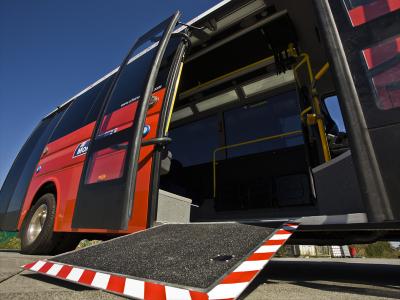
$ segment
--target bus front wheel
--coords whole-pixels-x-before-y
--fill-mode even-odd
[[[57,244],[58,240],[58,235],[54,233],[53,228],[56,210],[56,204],[55,195],[48,193],[41,196],[35,204],[29,211],[24,220],[21,229],[21,252],[25,254],[49,254]]]

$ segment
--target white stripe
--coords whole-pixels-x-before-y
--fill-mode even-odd
[[[109,281],[110,276],[109,274],[105,274],[103,273],[97,272],[91,284],[92,286],[103,289],[106,289],[107,286]]]
[[[234,271],[235,272],[255,271],[261,270],[268,262],[268,260],[260,260],[258,261],[246,261],[239,265]]]
[[[246,283],[223,284],[217,285],[216,287],[211,290],[208,294],[210,300],[217,299],[237,298],[249,284],[249,282],[244,282]]]
[[[29,269],[33,271],[37,271],[42,267],[43,267],[44,264],[45,266],[45,262],[43,261],[38,261]]]
[[[290,234],[276,234],[272,236],[269,240],[286,240],[292,235]]]
[[[125,282],[124,290],[123,294],[136,298],[140,299],[144,299],[144,282],[132,279],[127,278]]]
[[[78,281],[79,280],[81,276],[84,271],[83,269],[77,268],[74,267],[70,272],[66,278],[68,280],[74,281]]]
[[[254,252],[257,253],[273,253],[277,251],[281,246],[282,245],[266,245],[262,246]]]
[[[54,276],[56,276],[61,269],[62,267],[62,265],[58,264],[54,264],[46,273],[46,274]]]
[[[165,288],[166,290],[166,299],[169,300],[191,300],[190,292],[187,290],[182,289],[173,287],[166,286]]]

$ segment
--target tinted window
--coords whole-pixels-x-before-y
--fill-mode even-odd
[[[87,116],[86,115],[85,123],[88,124],[92,122],[96,121],[99,116],[100,111],[102,107],[104,98],[115,76],[116,75],[112,75],[104,81],[103,86],[100,92],[96,97],[92,106]]]
[[[22,206],[25,195],[38,161],[45,145],[46,145],[50,135],[63,112],[62,111],[42,121],[36,128],[20,151],[11,168],[4,183],[0,192],[0,222],[1,230],[16,230],[16,226],[18,221],[20,210]]]
[[[104,96],[106,88],[109,79],[100,83],[75,99],[64,115],[53,134],[50,141],[53,141],[74,131],[86,125],[91,122],[96,120],[98,111],[101,106],[101,102]],[[90,114],[92,107],[95,107],[94,111]]]
[[[170,131],[169,134],[173,141],[177,141],[177,143],[172,142],[169,146],[169,150],[171,151],[173,159],[177,160],[185,167],[204,163],[211,162],[213,157],[213,151],[220,146],[220,135],[218,117],[219,116],[216,115],[176,128]],[[221,160],[221,157],[217,158]]]
[[[400,9],[400,3],[396,0],[343,0],[347,9],[350,20],[353,26],[358,26],[364,24],[377,18],[385,15]]]
[[[398,109],[400,105],[400,35],[396,36],[380,42],[377,44],[362,51],[365,62],[365,66],[367,70],[367,75],[370,80],[374,93],[377,106],[383,110]]]
[[[136,100],[138,100],[144,90],[149,72],[153,61],[158,50],[158,43],[163,35],[165,28],[170,20],[168,19],[139,38],[136,42],[130,54],[127,64],[123,66],[122,72],[118,75],[119,77],[112,95],[108,102],[104,114],[107,115],[119,109]],[[143,54],[144,50],[148,52]],[[147,50],[150,47],[154,48]]]
[[[147,72],[148,72],[156,49],[152,49],[149,53],[140,57],[135,61],[126,66],[122,72],[118,81],[117,85],[111,98],[108,104],[105,114],[108,114],[122,107],[135,100],[137,100],[144,88],[144,85],[147,78]]]
[[[105,113],[105,115],[109,114],[121,108],[134,101],[139,99],[147,83],[148,74],[155,55],[158,48],[154,48],[127,65],[121,74],[114,91],[108,104]],[[162,60],[154,89],[159,89],[160,87],[165,86],[165,84],[176,49],[181,39],[171,39],[169,42]]]
[[[231,145],[270,136],[277,135],[293,131],[301,130],[300,114],[296,92],[293,91],[269,98],[265,101],[252,105],[245,106],[225,112],[224,115],[225,124],[226,144]],[[259,142],[230,149],[228,149],[228,157],[233,157],[262,152],[299,145],[303,143],[302,135],[297,135],[288,137]]]

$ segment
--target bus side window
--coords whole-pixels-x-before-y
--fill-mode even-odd
[[[105,90],[104,87],[108,85],[106,84],[107,80],[105,80],[76,98],[71,105],[67,110],[53,133],[50,142],[54,141],[86,125],[91,122],[95,121],[97,117],[93,113],[98,113],[98,111],[92,113],[92,107],[97,103],[97,106],[100,106],[101,102],[102,95],[101,91]]]
[[[39,171],[35,171],[42,152],[53,129],[64,112],[63,109],[40,122],[21,149],[12,166],[0,190],[0,224],[1,230],[15,231],[17,228],[20,210],[22,208],[25,195],[30,183],[33,173]]]

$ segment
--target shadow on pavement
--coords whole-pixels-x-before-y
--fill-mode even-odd
[[[59,286],[60,287],[66,288],[72,290],[77,291],[94,290],[91,288],[76,284],[70,282],[47,276],[35,273],[33,274],[21,274],[20,276],[28,277],[29,278],[43,282]]]
[[[305,261],[280,261],[280,259],[271,261],[246,290],[241,299],[247,296],[261,284],[265,283],[272,284],[271,280],[284,281],[294,285],[321,290],[338,292],[369,296],[400,298],[400,265],[357,263],[335,262],[317,261],[319,262]]]

